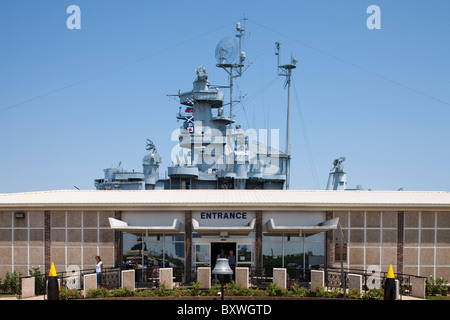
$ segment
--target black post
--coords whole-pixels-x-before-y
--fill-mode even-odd
[[[224,275],[221,275],[221,299],[223,302],[224,298]]]

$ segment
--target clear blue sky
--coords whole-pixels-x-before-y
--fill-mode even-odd
[[[191,90],[197,65],[206,67],[210,81],[215,84],[227,84],[227,74],[215,66],[214,47],[223,37],[234,36],[235,23],[245,15],[248,19],[244,46],[250,66],[238,84],[245,98],[235,109],[236,120],[245,128],[279,129],[283,134],[279,145],[284,149],[286,94],[282,79],[276,75],[275,41],[282,41],[281,60],[287,63],[292,55],[299,60],[292,89],[292,142],[291,189],[324,189],[334,159],[344,155],[349,188],[357,185],[376,190],[450,190],[450,4],[449,0],[419,1],[343,0],[297,1],[152,1],[49,0],[43,1],[1,0],[0,9],[0,193],[64,189],[94,189],[94,179],[103,177],[103,169],[121,162],[124,169],[141,171],[147,137],[154,141],[163,159],[161,176],[170,162],[170,153],[176,142],[170,140],[172,132],[180,126],[175,117],[179,105],[169,94]],[[381,30],[370,30],[366,27],[367,7],[374,4],[381,8]],[[81,8],[81,30],[68,30],[66,8],[73,3]]]

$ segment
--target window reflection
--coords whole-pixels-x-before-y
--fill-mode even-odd
[[[159,235],[145,237],[141,237],[130,234],[123,234],[123,263],[122,268],[131,269],[171,267],[184,267],[184,235],[168,236]]]
[[[264,235],[263,240],[262,252],[263,254],[263,266],[266,268],[274,268],[281,267],[291,269],[299,269],[322,266],[325,261],[325,256],[324,233],[320,233],[314,235],[303,237],[287,235]]]

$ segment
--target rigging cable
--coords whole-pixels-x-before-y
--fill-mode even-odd
[[[307,153],[308,158],[311,169],[312,174],[316,189],[320,189],[320,185],[315,167],[314,161],[311,149],[304,119],[299,101],[299,99],[296,87],[292,77],[292,80],[296,102],[297,109],[299,113],[300,121],[300,125],[302,129],[303,136],[304,136]]]
[[[246,104],[248,105],[250,103],[260,95],[277,81],[279,78],[277,75],[276,77],[264,86],[261,88],[257,90],[248,98],[244,99]],[[250,129],[250,125],[247,118],[246,112],[243,101],[240,101],[235,104],[235,107],[242,107],[247,123],[247,124]]]
[[[125,68],[148,59],[163,53],[171,50],[182,45],[210,34],[229,26],[235,23],[228,23],[222,26],[218,27],[214,29],[200,34],[160,50],[136,59],[117,66],[110,69],[87,78],[79,81],[71,83],[67,85],[47,92],[22,101],[2,108],[0,108],[0,113],[8,110],[42,98],[56,93],[72,87],[78,86],[97,79],[101,78]]]
[[[391,79],[381,74],[372,71],[364,67],[362,67],[354,63],[348,61],[335,55],[329,53],[323,50],[318,48],[285,34],[268,27],[253,20],[249,19],[249,21],[253,22],[254,24],[274,33],[284,37],[299,44],[309,48],[331,58],[372,75],[388,82],[392,83],[396,85],[404,88],[424,97],[431,99],[443,105],[450,106],[449,102],[443,100],[422,92],[416,89],[412,88],[397,81]]]

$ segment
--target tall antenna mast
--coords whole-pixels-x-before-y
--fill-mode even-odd
[[[238,47],[235,48],[232,42],[236,41],[232,38],[226,38],[222,39],[219,43],[216,48],[216,58],[218,61],[217,67],[224,69],[229,75],[230,79],[229,85],[230,93],[230,120],[232,120],[233,115],[232,111],[233,103],[233,79],[242,76],[243,71],[242,69],[244,60],[246,59],[246,54],[242,50],[242,40],[245,33],[245,23],[248,19],[244,17],[242,20],[242,26],[240,21],[236,23],[236,28],[237,34],[235,35],[239,40],[238,48],[239,52],[234,51]],[[237,54],[238,52],[238,59],[236,59]],[[235,69],[235,72],[232,71]]]
[[[296,68],[296,63],[298,60],[291,56],[291,63],[286,65],[280,65],[279,61],[280,57],[280,52],[281,42],[275,42],[276,50],[275,55],[277,55],[277,69],[278,75],[286,77],[285,87],[288,86],[287,109],[287,113],[286,136],[286,157],[287,161],[286,166],[286,180],[285,189],[289,189],[290,179],[290,170],[291,148],[291,135],[290,131],[291,123],[291,116],[290,93],[292,70]]]

